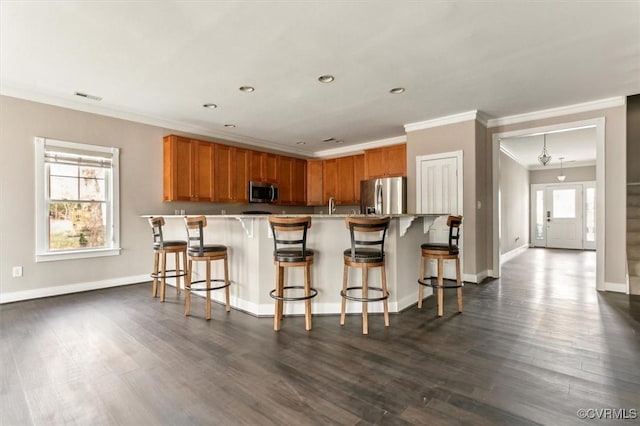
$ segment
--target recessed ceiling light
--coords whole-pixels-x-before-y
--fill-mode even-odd
[[[391,94],[399,94],[404,92],[405,90],[405,88],[399,87],[395,87],[397,88],[392,88],[390,91]]]
[[[74,92],[74,95],[77,96],[96,101],[101,101],[102,99],[102,97],[96,96],[81,92]]]
[[[298,145],[304,145],[307,143],[303,141],[300,141],[295,143]]]
[[[225,124],[224,127],[229,128],[234,128],[237,126],[234,124]]]
[[[247,93],[255,91],[255,88],[251,86],[241,86],[239,89],[240,91],[247,92]]]
[[[206,103],[208,104],[203,104],[203,107],[210,109],[214,109],[217,108],[217,105],[212,103]]]
[[[335,138],[331,137],[329,138],[323,139],[323,142],[328,142],[335,141]]]
[[[318,80],[323,83],[329,83],[334,81],[335,80],[334,76],[330,75],[323,75],[319,77],[318,76]]]

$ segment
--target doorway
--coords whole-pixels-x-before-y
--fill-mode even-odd
[[[493,186],[492,190],[493,198],[493,265],[492,276],[497,278],[501,276],[500,253],[500,237],[499,233],[500,227],[499,167],[500,143],[501,138],[522,136],[534,134],[541,134],[588,126],[593,127],[596,133],[596,166],[595,203],[595,229],[598,233],[595,243],[596,255],[596,289],[600,291],[606,290],[604,278],[605,205],[604,193],[605,181],[604,165],[605,157],[605,118],[601,117],[588,120],[531,128],[492,134],[492,178]]]

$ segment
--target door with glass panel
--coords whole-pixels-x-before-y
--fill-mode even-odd
[[[539,247],[577,249],[595,249],[595,184],[591,183],[579,184],[531,185],[531,245]]]

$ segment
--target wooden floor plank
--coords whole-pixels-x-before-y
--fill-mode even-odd
[[[503,278],[464,286],[465,313],[457,315],[455,292],[445,294],[445,317],[437,318],[434,298],[427,299],[422,310],[413,307],[392,317],[392,327],[385,328],[380,315],[371,315],[369,336],[362,336],[360,321],[349,321],[341,328],[337,316],[315,316],[313,331],[305,331],[303,317],[284,317],[281,332],[273,333],[271,318],[257,318],[235,310],[229,313],[214,303],[212,321],[203,320],[204,301],[193,297],[192,317],[183,316],[184,296],[168,295],[166,303],[150,297],[150,283],[9,304],[0,306],[1,369],[0,392],[0,425],[132,424],[349,425],[381,424],[474,425],[588,424],[575,416],[579,408],[637,408],[640,385],[640,297],[595,292],[595,254],[591,252],[531,249],[503,265]]]

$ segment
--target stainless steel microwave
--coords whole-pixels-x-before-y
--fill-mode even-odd
[[[249,202],[254,203],[270,203],[278,201],[278,186],[275,184],[268,183],[256,181],[249,181]]]

